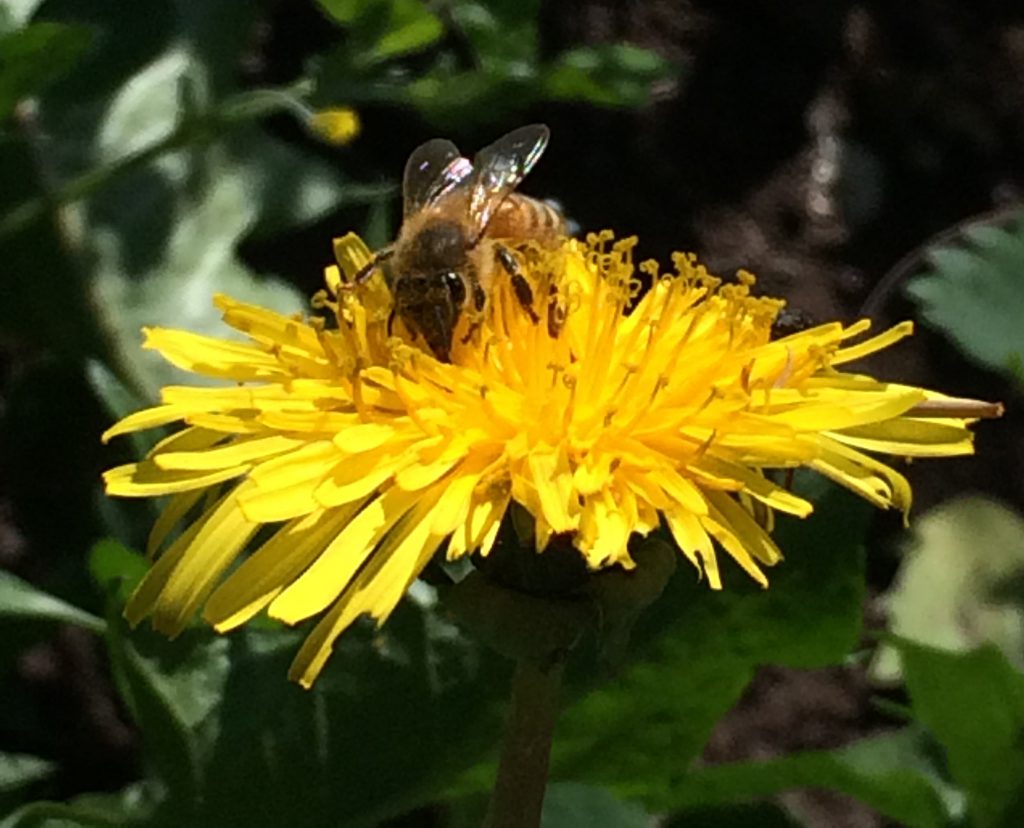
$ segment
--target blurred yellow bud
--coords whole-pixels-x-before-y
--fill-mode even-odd
[[[311,115],[307,123],[308,128],[319,137],[331,143],[342,145],[350,143],[357,137],[361,129],[361,122],[358,114],[354,109],[346,107],[326,109],[315,112]]]

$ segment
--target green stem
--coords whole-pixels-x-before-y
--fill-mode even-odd
[[[119,175],[142,166],[183,143],[180,129],[176,130],[169,135],[150,145],[122,157],[111,163],[97,167],[74,179],[55,193],[46,197],[36,198],[21,204],[6,215],[0,222],[0,239],[13,235],[40,218],[53,208],[77,201],[88,196]]]
[[[561,661],[543,666],[522,658],[518,663],[512,682],[511,703],[497,776],[485,822],[486,828],[533,828],[540,825],[541,813],[547,782],[552,737],[557,716],[558,696],[563,670]]]
[[[0,219],[0,240],[16,234],[54,209],[86,198],[116,178],[130,171],[144,166],[165,154],[185,146],[194,140],[201,140],[216,133],[218,127],[226,128],[260,119],[285,109],[303,117],[307,110],[295,96],[308,91],[305,86],[299,84],[283,89],[255,89],[228,98],[212,113],[194,120],[186,119],[167,135],[133,152],[128,153],[112,162],[94,168],[72,180],[55,192],[20,204]]]

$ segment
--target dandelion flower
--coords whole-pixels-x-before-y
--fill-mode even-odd
[[[148,543],[156,562],[125,608],[132,624],[150,615],[157,629],[174,636],[198,611],[220,632],[235,628],[262,611],[289,624],[321,616],[293,663],[291,676],[308,688],[320,672],[338,635],[364,613],[382,624],[434,554],[443,549],[448,559],[489,552],[513,500],[533,516],[538,553],[555,533],[568,536],[591,569],[632,565],[628,540],[663,525],[711,588],[719,590],[721,550],[761,585],[781,554],[769,534],[774,511],[806,518],[813,506],[775,481],[770,470],[812,468],[880,507],[908,510],[912,494],[905,478],[871,454],[932,457],[971,453],[970,419],[943,415],[943,396],[839,369],[910,334],[909,323],[864,340],[869,322],[825,324],[772,340],[772,324],[784,303],[753,295],[747,273],[726,285],[689,257],[678,254],[668,276],[649,263],[634,267],[632,238],[615,242],[606,234],[522,254],[522,264],[539,298],[532,314],[521,307],[508,284],[498,284],[483,319],[463,320],[448,363],[439,362],[397,325],[389,336],[389,293],[376,276],[364,289],[345,284],[372,256],[354,235],[340,239],[317,304],[330,319],[288,317],[220,295],[214,299],[228,324],[248,338],[242,342],[159,328],[146,330],[146,345],[180,368],[233,384],[222,387],[166,387],[160,405],[129,415],[103,437],[181,422],[142,461],[112,469],[104,475],[109,495],[168,498]],[[236,566],[237,560],[258,535],[261,544]],[[640,296],[641,273],[652,285]]]

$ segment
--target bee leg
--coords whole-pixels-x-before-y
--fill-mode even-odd
[[[472,296],[474,308],[477,313],[479,318],[475,319],[470,325],[465,335],[462,339],[462,344],[467,344],[482,325],[482,313],[486,300],[486,295],[481,285],[474,279],[472,283]]]
[[[518,301],[527,312],[534,324],[539,323],[540,319],[532,307],[534,298],[532,289],[529,283],[520,271],[518,262],[512,252],[507,248],[501,245],[496,245],[496,254],[499,262],[511,278],[512,286]]]
[[[380,265],[389,259],[394,255],[394,248],[386,248],[377,254],[355,274],[351,284],[361,284],[369,279],[373,272],[380,267]]]
[[[566,309],[560,300],[558,291],[553,284],[549,288],[549,293],[547,319],[547,327],[549,335],[552,339],[557,338],[564,324],[566,317]]]

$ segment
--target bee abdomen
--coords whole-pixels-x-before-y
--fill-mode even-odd
[[[503,238],[521,240],[533,239],[543,242],[552,241],[557,237],[565,233],[565,222],[560,212],[550,205],[536,199],[513,192],[500,205],[487,228],[487,236],[494,238]]]

